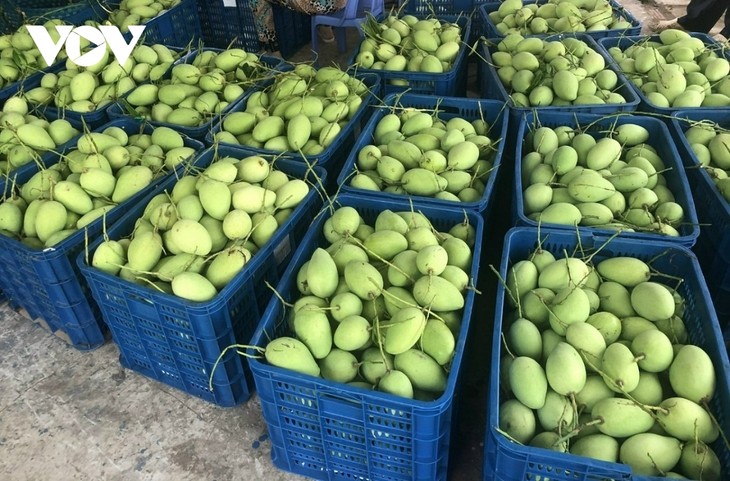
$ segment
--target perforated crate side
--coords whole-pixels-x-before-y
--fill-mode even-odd
[[[12,33],[25,22],[39,20],[57,18],[78,25],[84,21],[93,17],[94,13],[89,6],[87,0],[0,0],[0,34]]]
[[[349,386],[275,367],[255,359],[250,361],[262,410],[272,441],[272,459],[277,466],[291,472],[324,480],[334,480],[356,475],[375,481],[406,481],[445,480],[452,437],[454,405],[459,402],[460,375],[475,293],[470,292],[467,297],[455,354],[445,392],[435,401],[419,401]],[[470,277],[477,279],[483,234],[483,220],[476,213],[415,204],[413,208],[427,216],[437,230],[446,230],[463,221],[465,214],[477,230]],[[285,300],[291,301],[298,297],[295,281],[298,270],[316,248],[324,244],[322,227],[329,214],[318,216],[303,240],[277,288]],[[272,299],[260,324],[252,338],[251,344],[265,347],[267,340],[289,333],[286,324],[286,314],[279,299]],[[365,221],[372,224],[377,214],[386,209],[397,211],[404,209],[404,204],[361,196],[344,194],[336,198],[335,206],[348,205],[356,208]]]
[[[302,47],[311,41],[311,16],[287,8],[280,5],[273,5],[274,19],[279,45],[280,51],[283,57],[288,57],[294,54]]]
[[[711,296],[718,313],[718,318],[722,326],[730,326],[730,318],[719,314],[730,312],[730,251],[720,249],[709,232],[705,232],[706,227],[703,226],[698,241],[693,248],[693,251],[697,256],[704,275]]]
[[[433,13],[437,15],[457,15],[461,13],[469,14],[475,11],[479,6],[488,2],[481,0],[408,0],[405,4],[403,11],[408,14],[425,17]]]
[[[172,47],[178,47],[183,48],[189,45],[195,46],[201,38],[201,29],[196,0],[182,0],[180,3],[166,12],[152,19],[145,24],[145,29],[143,35],[143,42],[149,45],[156,44],[160,44]]]
[[[180,3],[142,24],[146,27],[139,42],[150,45],[157,43],[172,47],[184,48],[192,43],[194,48],[201,38],[201,27],[196,0],[182,0]],[[108,13],[120,9],[121,0],[88,0],[97,17],[105,20],[110,14]],[[127,41],[131,40],[132,34],[128,32],[124,34]]]
[[[90,291],[74,261],[77,256],[83,253],[86,242],[101,233],[104,221],[98,218],[83,229],[77,231],[51,248],[40,250],[31,248],[15,239],[0,235],[0,271],[4,274],[0,280],[0,285],[13,304],[25,309],[32,319],[42,318],[53,332],[59,330],[67,334],[72,345],[79,350],[94,349],[105,342],[105,329]],[[131,206],[157,185],[162,179],[156,179],[149,186],[106,213],[106,224],[112,224]],[[144,129],[148,133],[152,127],[130,119],[123,119],[108,124],[104,127],[118,127],[129,133],[137,133]],[[13,176],[17,185],[22,185],[39,170],[38,165],[33,164],[29,167],[21,169]],[[203,148],[200,143],[184,137],[185,145],[194,149]],[[65,145],[61,151],[64,154],[75,147],[76,138]],[[46,166],[52,166],[60,160],[59,155],[47,159]],[[182,163],[177,169],[183,169]]]
[[[699,235],[699,227],[695,205],[687,179],[678,152],[667,127],[662,121],[651,117],[638,115],[604,115],[578,114],[566,112],[541,113],[535,115],[529,113],[524,116],[517,133],[517,139],[521,139],[538,124],[547,127],[556,127],[561,125],[582,126],[592,124],[589,133],[605,136],[601,131],[607,131],[618,125],[632,123],[643,126],[651,133],[648,144],[654,147],[668,169],[664,174],[668,187],[674,195],[676,202],[682,206],[686,220],[678,227],[679,237],[673,237],[647,232],[621,232],[621,236],[653,242],[655,240],[681,244],[687,247],[693,246]],[[537,227],[537,222],[530,219],[524,213],[522,174],[522,162],[517,160],[523,157],[523,143],[518,140],[516,154],[515,171],[516,187],[514,194],[514,203],[517,215],[516,224]],[[615,234],[615,231],[593,227],[580,226],[579,229],[594,232],[599,236],[607,238]],[[575,230],[575,226],[567,225],[549,224],[550,228]]]
[[[605,245],[605,239],[599,239],[590,234],[580,233],[580,243],[586,256],[601,248],[593,260],[594,264],[607,257],[632,256],[651,263],[657,271],[674,276],[682,280],[677,291],[685,298],[684,320],[689,336],[689,342],[703,348],[713,361],[717,377],[717,388],[709,406],[723,433],[730,428],[730,418],[727,410],[730,405],[730,365],[716,314],[696,257],[685,247],[659,241],[649,243],[628,239],[616,238]],[[485,439],[485,452],[484,481],[526,481],[549,478],[554,481],[594,481],[600,479],[644,481],[659,481],[666,478],[633,475],[627,465],[606,462],[513,443],[496,431],[499,425],[499,407],[501,403],[500,379],[502,319],[505,313],[505,288],[498,283],[492,345],[492,356],[488,389],[487,414],[488,424]],[[538,246],[538,231],[534,228],[523,227],[511,229],[506,235],[499,274],[506,278],[509,265],[525,258]],[[542,228],[539,236],[541,248],[558,256],[575,251],[579,240],[575,233]],[[719,438],[712,446],[719,458],[725,475],[730,471],[730,451]]]
[[[255,24],[255,20],[249,3],[244,1],[236,1],[232,6],[224,5],[223,0],[198,0],[197,5],[203,43],[208,47],[221,48],[241,48],[254,53],[259,51],[261,47]]]

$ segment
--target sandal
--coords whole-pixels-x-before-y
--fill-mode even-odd
[[[680,25],[677,18],[670,19],[657,22],[652,29],[655,34],[668,29],[675,29],[679,30],[686,31],[686,29]]]
[[[322,41],[326,43],[332,43],[335,39],[332,27],[328,25],[317,25],[317,32]]]

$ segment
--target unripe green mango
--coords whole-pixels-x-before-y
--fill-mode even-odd
[[[631,392],[636,388],[639,382],[640,373],[638,364],[633,354],[629,348],[619,343],[615,343],[608,346],[604,352],[601,361],[601,369],[604,375],[604,379],[609,388],[616,392]]]
[[[545,367],[548,383],[553,390],[560,394],[566,395],[579,392],[584,387],[586,380],[586,368],[578,352],[569,344],[565,342],[560,342],[553,350],[547,358]]]
[[[423,276],[416,281],[413,287],[413,294],[415,299],[421,306],[430,308],[437,311],[454,311],[463,308],[464,304],[464,297],[455,286],[445,279],[438,276]]]
[[[598,293],[601,303],[601,309],[615,315],[617,318],[622,318],[636,315],[631,302],[629,291],[619,283],[611,281],[605,281],[599,286]]]
[[[395,369],[405,373],[408,377],[414,387],[426,391],[440,393],[446,388],[447,378],[446,374],[442,367],[432,358],[420,350],[414,349],[410,349],[402,353],[395,355],[394,362]]]
[[[536,421],[535,416],[532,410],[516,400],[512,399],[506,401],[499,406],[499,428],[511,437],[521,443],[527,443],[535,434]]]
[[[630,257],[614,257],[599,262],[596,267],[601,276],[606,279],[617,282],[627,287],[633,287],[650,279],[651,275],[649,266],[641,260]]]
[[[54,199],[60,202],[66,207],[67,211],[73,212],[82,215],[87,213],[93,209],[93,204],[91,198],[83,188],[78,184],[65,180],[57,182],[53,188],[53,195]]]
[[[614,437],[622,438],[645,432],[652,428],[654,424],[654,417],[639,406],[630,400],[623,398],[606,398],[596,403],[593,408],[591,414],[591,419],[601,421],[597,426],[599,431],[604,434]]]
[[[324,359],[330,352],[332,348],[332,333],[328,317],[322,310],[301,310],[295,314],[294,321],[294,331],[298,339],[302,341],[307,347],[315,359]]]
[[[567,288],[557,291],[555,296],[550,303],[549,316],[550,327],[557,333],[564,336],[568,327],[574,323],[582,323],[586,321],[590,314],[590,305],[589,298],[583,289]]]
[[[586,383],[583,389],[575,394],[576,402],[579,408],[583,407],[583,412],[590,414],[596,403],[602,399],[611,398],[615,396],[614,392],[610,390],[600,375],[592,374],[587,376]]]
[[[528,292],[520,299],[520,303],[522,310],[522,315],[541,329],[549,326],[549,314],[548,307],[556,294],[552,290],[545,288],[537,288]]]
[[[631,292],[631,304],[637,314],[651,321],[656,321],[671,318],[675,311],[675,305],[673,297],[669,290],[664,285],[654,282],[647,281],[639,284],[634,287]]]
[[[648,433],[640,433],[630,437],[622,443],[619,456],[620,462],[630,465],[634,474],[641,476],[657,476],[665,473],[673,468],[679,461],[682,451],[682,446],[679,441],[671,437]]]
[[[669,368],[672,363],[674,356],[671,342],[665,334],[658,330],[648,330],[637,335],[633,340],[631,344],[631,350],[635,356],[639,357],[644,356],[644,359],[640,359],[638,362],[639,367],[645,371],[656,373],[662,372]]]
[[[610,436],[603,434],[593,434],[581,438],[571,445],[569,453],[577,455],[614,463],[618,461],[619,455],[619,444],[617,440]]]
[[[538,280],[538,286],[550,289],[556,291],[570,287],[583,287],[589,277],[590,269],[583,260],[571,257],[567,257],[563,259],[558,259],[554,262],[546,266],[540,273]]]
[[[691,479],[700,479],[708,481],[720,481],[722,478],[722,466],[717,455],[711,447],[700,441],[698,442],[693,440],[684,444],[679,462],[679,467],[682,472]]]
[[[509,371],[510,388],[517,399],[526,406],[532,409],[541,409],[544,405],[548,386],[545,372],[538,362],[529,357],[523,356],[519,356],[513,360],[510,366]]]
[[[669,369],[669,379],[673,389],[678,395],[686,398],[696,403],[702,403],[711,399],[714,394],[716,386],[716,376],[713,362],[704,350],[697,346],[687,344],[678,351]]]
[[[557,393],[551,389],[548,389],[543,406],[537,410],[538,421],[544,430],[564,430],[573,425],[575,412],[568,397],[562,395]]]

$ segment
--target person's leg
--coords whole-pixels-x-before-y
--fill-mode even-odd
[[[256,0],[254,1],[269,2],[274,3],[290,9],[291,10],[309,15],[326,14],[330,13],[332,10],[328,9],[326,0],[321,0],[321,2],[317,0]],[[332,27],[325,25],[319,25],[317,28],[317,32],[320,38],[326,43],[334,42],[335,39]]]
[[[725,39],[730,39],[730,8],[726,7],[724,19],[724,25],[720,33]]]
[[[274,22],[272,5],[264,0],[249,0],[254,18],[255,25],[262,48],[271,52],[278,52],[279,48]]]
[[[684,29],[688,31],[708,33],[726,11],[728,6],[728,0],[691,0],[687,7],[686,14],[677,19],[678,24]]]

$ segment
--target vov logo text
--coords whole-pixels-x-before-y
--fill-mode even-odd
[[[60,25],[56,26],[59,37],[55,43],[46,27],[37,25],[27,25],[27,29],[45,61],[49,66],[54,64],[61,49],[65,46],[67,56],[75,64],[82,67],[90,67],[101,61],[104,57],[107,45],[119,64],[125,64],[139,40],[145,28],[143,25],[134,25],[127,27],[132,36],[131,41],[127,43],[118,27],[105,25],[97,27],[86,25],[76,27],[68,25]],[[81,37],[98,46],[81,55]]]

